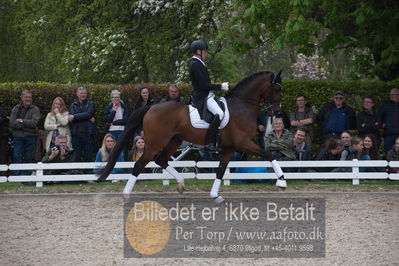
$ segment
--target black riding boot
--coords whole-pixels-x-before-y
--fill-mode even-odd
[[[210,125],[205,137],[205,149],[210,152],[220,152],[221,150],[220,143],[217,142],[219,141],[219,137],[217,137],[218,131],[219,125],[220,127],[221,120],[220,120],[218,115],[215,115],[215,116],[211,124]]]

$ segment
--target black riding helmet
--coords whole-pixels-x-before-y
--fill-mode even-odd
[[[195,54],[197,50],[208,50],[208,44],[203,40],[197,40],[193,42],[192,42],[191,46],[191,50],[193,54]]]

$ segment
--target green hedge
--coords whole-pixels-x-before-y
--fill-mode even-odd
[[[105,125],[103,119],[103,113],[105,105],[110,101],[109,93],[113,89],[119,89],[122,93],[122,98],[131,109],[138,97],[138,88],[144,85],[149,86],[151,96],[157,101],[166,96],[169,84],[130,84],[126,85],[84,84],[60,84],[39,82],[37,83],[0,83],[0,104],[5,110],[6,114],[10,114],[12,107],[19,103],[20,99],[20,94],[23,89],[30,89],[33,93],[33,103],[40,108],[42,116],[40,127],[43,128],[44,120],[46,115],[50,110],[53,99],[58,96],[62,97],[68,106],[74,101],[76,88],[80,86],[85,86],[89,92],[89,98],[95,102],[97,108],[96,117],[100,130],[105,130]],[[329,80],[321,80],[317,81],[305,80],[284,80],[284,93],[282,106],[287,112],[293,108],[296,95],[300,94],[304,94],[314,106],[318,109],[325,103],[331,100],[333,93],[337,90],[342,90],[346,92],[348,104],[357,110],[361,110],[362,104],[362,97],[369,95],[374,97],[377,109],[388,98],[389,90],[394,87],[399,87],[399,80],[388,82],[371,82],[351,81],[345,82]],[[187,84],[180,84],[181,94],[187,101],[191,92],[191,86]]]

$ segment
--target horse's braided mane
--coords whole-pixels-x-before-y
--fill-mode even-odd
[[[249,76],[248,76],[238,83],[235,87],[230,89],[226,96],[233,94],[236,92],[238,92],[241,88],[246,86],[254,79],[261,75],[273,73],[268,71],[262,71],[264,72],[259,72],[252,74]]]

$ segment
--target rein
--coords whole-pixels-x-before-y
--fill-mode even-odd
[[[252,105],[254,105],[258,107],[261,107],[261,104],[264,103],[270,103],[265,100],[260,100],[251,98],[247,98],[247,97],[235,91],[230,91],[230,93],[231,95],[236,97]],[[280,89],[282,86],[278,83],[274,83],[280,86]],[[272,85],[268,87],[272,87]]]

